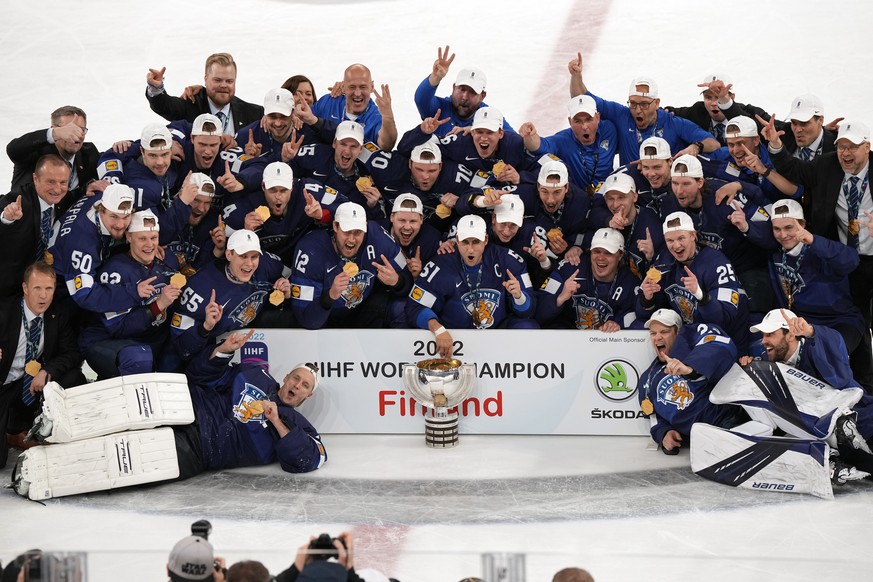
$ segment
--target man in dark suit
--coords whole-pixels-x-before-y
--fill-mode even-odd
[[[0,237],[7,247],[7,252],[0,253],[0,299],[20,294],[25,268],[33,262],[44,258],[54,224],[61,216],[59,209],[60,204],[68,194],[67,189],[70,170],[65,161],[55,154],[49,154],[39,159],[31,183],[23,184],[0,198]]]
[[[86,383],[81,368],[82,360],[68,315],[65,311],[52,303],[55,286],[55,274],[52,267],[41,261],[32,264],[26,269],[22,292],[17,296],[0,300],[0,377],[3,383],[0,387],[0,468],[5,466],[8,454],[7,432],[16,435],[29,429],[39,409],[38,395],[49,381],[55,381],[65,388]]]
[[[804,187],[804,213],[808,218],[807,231],[843,243],[857,250],[860,256],[860,265],[849,277],[850,288],[854,302],[861,311],[869,327],[872,319],[871,301],[873,301],[873,238],[862,225],[866,221],[864,213],[873,212],[873,201],[869,184],[871,155],[869,128],[864,124],[850,121],[841,123],[836,141],[836,152],[821,154],[808,162],[792,156],[783,145],[780,132],[772,119],[763,127],[762,134],[768,141],[771,160],[776,170],[787,179]],[[869,392],[873,392],[873,357],[870,352],[870,336],[866,333],[864,342],[851,354],[851,364],[856,379]]]
[[[223,133],[233,136],[244,126],[259,120],[264,116],[263,106],[249,103],[235,97],[235,87],[237,72],[236,64],[229,53],[216,53],[208,57],[206,61],[204,83],[205,89],[197,92],[192,101],[167,94],[164,86],[163,77],[166,67],[160,70],[150,69],[147,78],[146,96],[153,111],[169,121],[186,120],[193,123],[197,116],[204,113],[216,115],[223,123]]]
[[[83,141],[87,132],[87,117],[82,109],[72,106],[64,106],[51,113],[51,128],[33,131],[13,140],[7,145],[7,155],[14,164],[12,183],[11,187],[13,191],[23,185],[32,183],[37,161],[46,154],[56,154],[65,160],[70,170],[69,179],[69,196],[63,200],[60,210],[61,214],[86,193],[90,195],[97,191],[101,191],[109,183],[97,181],[97,164],[99,152],[93,143]]]

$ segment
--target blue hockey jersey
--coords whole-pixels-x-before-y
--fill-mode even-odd
[[[551,136],[541,138],[541,144],[539,149],[532,153],[540,155],[547,153],[553,154],[559,158],[566,164],[569,171],[570,181],[584,190],[590,189],[594,192],[599,186],[613,171],[613,163],[618,146],[617,132],[614,125],[609,120],[602,120],[598,125],[597,133],[593,144],[587,146],[580,143],[570,128],[565,129]]]

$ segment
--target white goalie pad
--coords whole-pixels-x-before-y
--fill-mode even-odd
[[[19,494],[33,500],[38,500],[136,485],[172,479],[180,476],[173,429],[168,428],[126,432],[82,441],[30,448],[20,455],[13,474],[13,486]]]
[[[45,386],[42,412],[37,418],[31,434],[39,441],[53,443],[71,442],[128,430],[146,429],[164,425],[181,425],[193,423],[195,419],[186,377],[182,374],[148,373],[120,377],[87,384],[65,390],[53,382]]]
[[[808,493],[824,499],[833,499],[833,493],[830,477],[829,457],[830,449],[824,441],[774,437],[760,437],[747,435],[697,422],[691,429],[691,449],[690,453],[692,470],[702,477],[731,486],[762,491],[773,491],[789,493]]]
[[[777,427],[794,436],[811,439],[823,439],[832,434],[837,420],[842,414],[848,413],[864,394],[861,388],[837,389],[786,364],[760,361],[756,361],[743,368],[735,364],[710,393],[710,401],[716,404],[741,404],[753,419]]]

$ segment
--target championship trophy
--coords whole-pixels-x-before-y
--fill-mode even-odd
[[[476,378],[476,364],[464,364],[456,359],[429,359],[413,364],[404,364],[403,369],[404,384],[418,403],[432,411],[425,416],[425,438],[427,446],[434,448],[448,448],[456,446],[459,438],[458,431],[459,414],[455,412],[449,413],[449,409],[458,405],[470,395]]]

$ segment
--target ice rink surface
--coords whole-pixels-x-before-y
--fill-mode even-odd
[[[357,541],[357,566],[378,568],[405,582],[451,581],[479,573],[481,552],[527,553],[527,580],[549,580],[556,570],[572,565],[588,568],[599,582],[648,580],[849,581],[871,579],[870,526],[873,521],[873,482],[840,488],[831,503],[807,496],[739,491],[697,478],[690,470],[687,452],[673,458],[646,449],[646,437],[464,437],[457,450],[426,450],[421,437],[325,435],[330,461],[313,475],[291,476],[271,467],[204,475],[180,484],[51,500],[42,505],[21,499],[9,489],[0,490],[0,558],[4,563],[26,548],[88,551],[91,582],[161,580],[169,549],[200,517],[212,520],[216,550],[230,560],[261,559],[275,573],[285,568],[310,535],[351,530]],[[647,73],[659,81],[662,104],[689,105],[699,95],[696,83],[711,71],[731,75],[738,100],[761,106],[784,118],[794,96],[813,91],[825,102],[827,121],[839,116],[873,123],[868,102],[872,6],[867,2],[736,1],[727,6],[701,2],[557,1],[536,4],[518,1],[444,2],[275,0],[123,3],[93,0],[77,4],[50,0],[9,3],[4,9],[1,143],[48,124],[49,112],[63,104],[76,104],[88,112],[88,139],[104,150],[115,140],[138,137],[142,125],[157,120],[143,97],[146,69],[167,66],[166,85],[173,95],[201,80],[204,57],[213,52],[231,51],[239,66],[237,95],[253,103],[294,73],[308,74],[321,95],[352,61],[368,64],[377,83],[389,83],[399,131],[418,123],[411,95],[430,70],[438,46],[449,44],[458,55],[438,95],[448,94],[453,77],[463,66],[478,66],[488,73],[487,102],[501,109],[513,127],[531,119],[545,136],[566,126],[567,60],[583,50],[585,82],[596,94],[623,102],[631,77]],[[0,155],[0,180],[11,180],[12,163]]]

